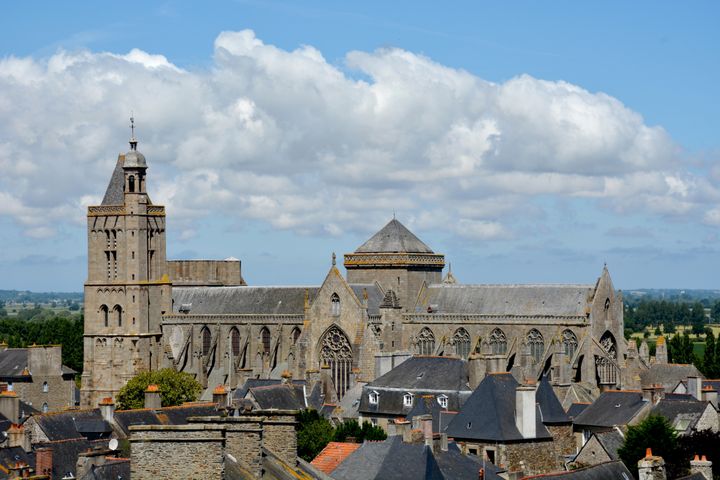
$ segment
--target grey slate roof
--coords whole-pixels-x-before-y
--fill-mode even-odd
[[[538,386],[536,393],[536,399],[541,415],[541,421],[545,424],[568,424],[572,422],[562,407],[549,382],[547,376],[543,376]]]
[[[254,378],[250,378],[245,381],[243,385],[235,389],[233,393],[233,399],[243,399],[251,388],[261,387],[265,386],[276,385],[281,385],[281,379],[268,379]],[[292,380],[292,383],[298,385],[306,385],[306,380]]]
[[[319,287],[315,286],[311,287],[293,286],[289,287],[279,286],[233,286],[231,287],[181,287],[173,288],[172,294],[174,303],[173,313],[177,314],[182,305],[191,305],[189,314],[294,314],[299,315],[304,313],[305,292],[308,291],[311,301]]]
[[[393,219],[368,240],[355,250],[355,253],[434,253],[431,249],[396,219]]]
[[[65,411],[66,412],[32,415],[34,419],[50,441],[58,441],[79,438],[87,438],[91,440],[101,438],[109,438],[112,429],[103,419],[99,409],[91,409],[89,410]]]
[[[350,287],[362,305],[364,298],[364,291],[366,291],[368,295],[368,315],[379,315],[379,306],[383,300],[384,296],[378,285],[373,283],[374,284],[349,284]]]
[[[23,370],[28,366],[28,350],[25,348],[10,348],[0,352],[0,378],[4,379],[25,378],[29,375],[24,375]]]
[[[422,479],[442,480],[440,479],[476,480],[482,464],[476,457],[462,455],[457,447],[451,442],[447,452],[434,452],[423,444],[405,444],[400,436],[393,436],[382,442],[366,442],[351,454],[333,470],[332,477],[338,480],[362,480],[381,479],[386,480]],[[500,480],[496,473],[500,470],[492,464],[486,463],[486,480]]]
[[[702,381],[702,388],[710,387],[715,390],[719,392],[720,392],[720,380],[718,379],[708,379]]]
[[[686,380],[688,376],[696,376],[701,378],[705,378],[693,364],[652,364],[649,369],[640,373],[641,385],[646,386],[657,384],[661,384],[666,392],[671,392],[682,380]]]
[[[0,479],[5,479],[10,478],[6,471],[11,467],[13,467],[18,462],[22,462],[27,464],[34,469],[35,465],[35,454],[25,452],[23,448],[19,447],[4,447],[0,449],[0,466],[4,467],[0,469]]]
[[[433,391],[434,390],[469,391],[467,362],[458,358],[434,356],[413,356],[383,375],[368,384],[367,387],[390,387],[408,389]]]
[[[573,403],[570,407],[567,412],[568,417],[572,420],[585,410],[589,405],[589,403]]]
[[[121,428],[127,436],[129,433],[129,427],[135,425],[183,425],[188,423],[187,419],[190,417],[217,415],[217,409],[215,404],[209,403],[193,403],[170,407],[164,407],[156,410],[150,409],[121,410],[115,411],[114,416],[115,423]]]
[[[611,459],[615,460],[619,459],[618,451],[624,442],[624,437],[615,429],[609,431],[596,433],[594,434],[598,441],[608,454]]]
[[[301,410],[307,408],[304,392],[304,387],[301,385],[285,384],[249,388],[249,393],[261,409]]]
[[[90,467],[92,468],[86,474],[78,480],[107,480],[130,479],[130,460],[128,459],[116,460],[108,459],[104,465]]]
[[[468,439],[503,442],[525,440],[515,424],[515,411],[516,389],[519,384],[510,373],[488,374],[465,403],[458,414],[451,420],[446,430],[448,436],[457,439]],[[538,406],[536,418],[536,439],[550,439],[551,435],[541,420],[540,408]]]
[[[533,476],[523,477],[522,480],[540,478],[544,479],[546,478],[562,480],[632,480],[634,477],[627,468],[621,461],[617,460],[598,464],[593,466],[565,472],[551,473]]]
[[[124,156],[120,155],[118,159],[103,199],[101,205],[124,205],[124,173],[123,168]]]
[[[577,426],[584,426],[607,427],[620,426],[628,424],[642,409],[648,405],[648,402],[642,398],[642,393],[634,391],[607,391],[602,393],[598,399],[575,418],[573,423]]]
[[[428,286],[424,296],[420,298],[416,307],[416,312],[426,312],[430,306],[434,313],[481,314],[503,316],[507,315],[560,316],[586,316],[586,308],[594,290],[593,285],[471,285],[449,284],[433,284]]]
[[[661,416],[667,419],[676,431],[683,433],[688,433],[692,431],[708,406],[708,402],[698,401],[693,398],[692,400],[684,400],[662,399],[652,408],[651,414]]]

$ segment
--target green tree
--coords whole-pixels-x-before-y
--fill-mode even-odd
[[[704,355],[701,367],[702,373],[708,378],[718,378],[720,375],[720,361],[718,349],[718,345],[712,330],[708,328],[706,331],[706,338]]]
[[[356,442],[361,443],[367,440],[383,440],[387,438],[387,435],[381,427],[374,426],[368,421],[363,422],[362,427],[356,420],[352,419],[344,422],[336,427],[334,435],[334,441],[345,442],[349,437],[354,438]]]
[[[695,364],[697,361],[694,352],[694,346],[687,331],[682,335],[674,335],[672,339],[668,342],[668,354],[670,363],[687,364]]]
[[[683,449],[679,443],[676,432],[665,418],[660,416],[651,415],[635,426],[629,426],[624,442],[618,453],[621,459],[630,470],[638,477],[637,466],[638,461],[646,456],[646,448],[651,448],[654,455],[660,456],[664,459],[669,478],[678,478],[687,471],[689,459],[684,453]]]
[[[334,429],[331,423],[326,419],[320,416],[316,410],[312,409],[308,409],[300,412],[298,419],[297,441],[298,455],[306,461],[310,461],[317,456],[334,437]]]
[[[715,322],[720,322],[720,300],[716,300],[711,309],[711,316]]]
[[[123,410],[143,408],[145,391],[149,385],[153,384],[158,386],[163,407],[179,405],[185,402],[196,401],[202,390],[201,384],[186,372],[178,372],[171,368],[141,373],[131,379],[119,392],[117,396],[118,408]]]

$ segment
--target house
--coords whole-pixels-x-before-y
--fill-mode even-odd
[[[440,411],[458,411],[464,402],[472,393],[468,385],[468,377],[467,362],[458,357],[413,356],[380,377],[364,386],[360,399],[359,410],[360,422],[366,420],[387,430],[389,420],[399,417],[407,417],[417,404],[430,396],[437,402]]]
[[[573,421],[573,430],[581,436],[578,440],[578,445],[582,446],[588,441],[592,433],[604,432],[612,430],[616,427],[624,428],[629,425],[637,424],[645,417],[652,407],[652,402],[643,396],[642,392],[634,390],[611,390],[602,393],[598,399],[582,411]]]
[[[361,443],[339,442],[329,442],[326,446],[310,463],[316,468],[327,474],[331,474],[334,469],[356,450],[361,447]]]
[[[695,366],[691,364],[678,364],[656,363],[651,365],[648,369],[640,373],[641,385],[643,387],[660,384],[663,388],[665,392],[674,392],[678,384],[682,381],[690,377],[703,378],[703,376]],[[676,393],[687,393],[684,390]]]
[[[649,414],[662,416],[668,420],[668,421],[679,435],[688,435],[697,431],[709,429],[714,432],[718,432],[718,413],[711,403],[706,401],[699,401],[689,395],[687,399],[671,399],[665,398],[660,400],[651,410]]]
[[[604,432],[593,433],[588,440],[582,447],[572,462],[574,466],[583,467],[619,460],[618,450],[624,444],[624,433],[618,428]]]
[[[548,471],[563,466],[563,456],[574,451],[571,421],[562,408],[546,377],[537,384],[519,384],[510,373],[488,374],[446,427],[445,432],[457,442],[463,452],[479,456],[493,463],[504,466],[511,470],[523,470],[529,473]]]

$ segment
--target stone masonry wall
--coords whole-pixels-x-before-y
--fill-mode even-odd
[[[572,429],[572,425],[551,425],[546,426],[553,438],[556,456],[562,461],[562,456],[576,454],[576,441]]]
[[[556,448],[552,440],[545,441],[537,440],[524,442],[502,444],[475,442],[462,442],[462,450],[464,454],[475,448],[481,456],[486,449],[495,450],[495,464],[511,471],[521,471],[526,475],[534,475],[547,473],[553,471],[563,470],[563,462],[555,456]]]
[[[282,460],[292,466],[296,461],[297,455],[297,436],[295,430],[297,421],[293,415],[279,415],[272,418],[268,418],[263,425],[264,429],[263,434],[263,446],[272,452]]]

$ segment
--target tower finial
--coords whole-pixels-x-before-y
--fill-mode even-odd
[[[130,146],[132,150],[137,150],[137,143],[138,143],[135,137],[134,130],[135,130],[134,121],[134,114],[131,110],[130,125],[131,131]]]
[[[336,264],[336,255],[334,251],[332,254],[332,265],[335,266]]]

